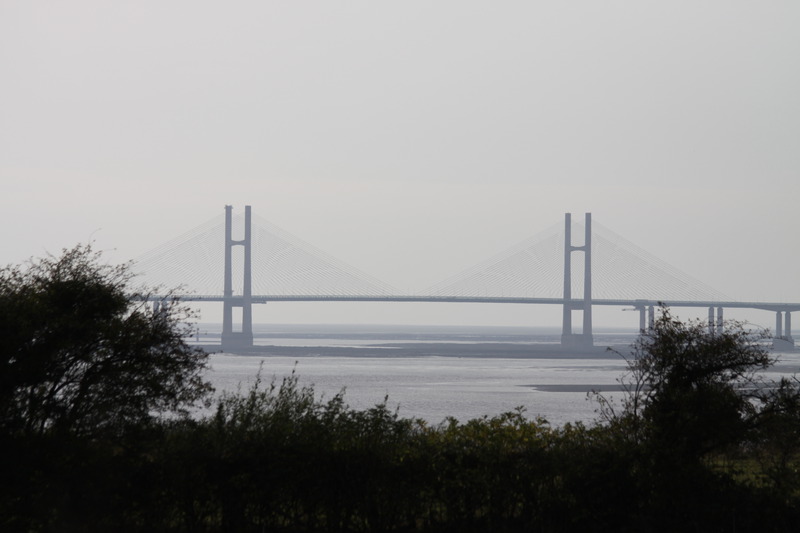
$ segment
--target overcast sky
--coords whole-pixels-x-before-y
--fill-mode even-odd
[[[800,213],[800,3],[795,1],[413,2],[130,1],[0,1],[0,264],[14,263],[92,239],[115,260],[128,260],[222,212],[224,204],[251,205],[257,214],[348,263],[404,290],[422,289],[475,264],[560,221],[565,212],[592,212],[595,220],[707,284],[739,300],[800,301]],[[450,323],[530,323],[532,310],[402,306],[320,308],[274,304],[261,318],[274,321],[354,320]],[[558,324],[560,309],[539,310],[542,322]],[[773,317],[753,318],[772,328]],[[614,311],[624,322],[634,317]]]

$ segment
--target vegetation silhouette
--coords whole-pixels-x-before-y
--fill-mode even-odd
[[[127,265],[113,266],[101,263],[101,256],[88,245],[65,250],[61,256],[30,261],[25,268],[8,266],[0,271],[0,337],[5,341],[0,359],[0,424],[4,433],[18,435],[69,434],[75,436],[86,436],[148,422],[159,414],[183,412],[195,402],[206,398],[212,387],[203,380],[208,354],[185,344],[187,330],[184,324],[189,312],[174,299],[163,301],[157,310],[148,305],[145,295],[132,289],[132,274]]]
[[[0,444],[0,529],[7,531],[287,531],[482,531],[791,531],[800,519],[800,481],[797,472],[800,437],[800,393],[795,378],[769,383],[758,374],[775,362],[760,337],[734,322],[711,332],[703,322],[682,322],[663,309],[653,328],[644,332],[634,346],[622,382],[625,393],[619,404],[598,394],[599,417],[595,423],[551,427],[546,420],[517,411],[461,422],[452,418],[435,427],[417,419],[402,418],[384,402],[364,411],[349,408],[342,393],[324,401],[292,375],[265,385],[260,376],[248,391],[219,396],[212,414],[190,416],[191,406],[208,399],[209,385],[202,380],[207,356],[185,344],[187,312],[174,300],[154,311],[132,287],[129,268],[105,266],[90,247],[83,246],[19,267],[7,267],[0,275],[0,316],[3,332]]]

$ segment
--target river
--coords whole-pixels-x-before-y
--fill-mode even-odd
[[[209,378],[219,392],[245,390],[253,383],[260,368],[263,381],[279,380],[295,371],[302,385],[312,385],[320,398],[329,398],[344,389],[346,402],[354,409],[365,409],[384,401],[402,417],[419,417],[435,425],[450,416],[462,421],[484,416],[493,416],[522,407],[529,417],[542,416],[554,426],[576,421],[590,422],[598,417],[596,403],[588,397],[591,390],[603,391],[606,396],[618,397],[618,380],[625,371],[626,363],[622,355],[636,338],[636,332],[629,330],[603,330],[594,332],[596,350],[591,353],[564,353],[558,343],[561,334],[557,329],[535,328],[403,326],[254,325],[255,344],[262,353],[246,355],[216,353],[211,355]],[[800,364],[800,354],[780,354],[782,363],[772,371],[775,375],[796,373]],[[219,331],[208,325],[202,325],[200,343],[218,343]]]

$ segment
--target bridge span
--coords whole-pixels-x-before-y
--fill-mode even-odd
[[[566,300],[562,298],[505,297],[489,296],[437,296],[415,295],[364,296],[334,295],[252,295],[249,300],[254,304],[264,304],[270,302],[397,302],[420,303],[481,303],[504,304],[555,304],[559,305],[581,303],[581,299]],[[800,303],[724,301],[653,300],[639,299],[593,299],[591,304],[603,306],[627,306],[642,307],[657,306],[698,308],[711,307],[753,309],[788,312],[800,311]],[[226,297],[218,295],[186,295],[179,298],[185,301],[210,302],[225,302]],[[165,297],[156,295],[149,298],[155,300]],[[233,296],[233,300],[242,300],[242,296]]]
[[[225,206],[224,276],[223,295],[188,294],[179,296],[182,301],[207,302],[219,302],[223,304],[222,348],[232,350],[253,347],[252,305],[273,302],[397,302],[420,303],[466,303],[548,305],[560,305],[563,309],[561,344],[566,347],[589,347],[593,345],[592,322],[592,306],[630,307],[639,312],[639,325],[642,330],[653,325],[656,308],[660,306],[695,308],[708,308],[708,326],[711,331],[723,329],[723,309],[754,309],[775,312],[774,344],[782,349],[793,348],[791,313],[800,310],[800,303],[770,302],[750,302],[717,300],[592,298],[592,236],[591,213],[585,215],[585,232],[583,244],[577,246],[572,244],[571,232],[572,226],[570,213],[565,215],[563,274],[563,297],[454,296],[440,295],[305,295],[277,294],[261,295],[252,293],[252,240],[250,206],[245,207],[244,238],[236,241],[232,237],[232,206]],[[583,297],[579,298],[572,297],[572,255],[575,251],[583,254]],[[240,294],[234,294],[232,250],[236,246],[243,246],[243,286]],[[582,313],[583,326],[579,332],[574,332],[572,322],[573,312]],[[234,331],[233,308],[242,308],[241,330]],[[165,296],[153,295],[148,298],[156,303]]]
[[[673,308],[709,308],[709,327],[717,327],[723,322],[723,309],[753,309],[776,312],[775,338],[793,343],[791,319],[791,312],[800,311],[800,304],[776,302],[713,301],[621,299],[592,299],[592,306],[631,307],[640,313],[640,329],[651,327],[654,320],[655,309],[662,306]],[[272,302],[370,302],[425,303],[465,303],[548,305],[566,305],[572,308],[583,305],[583,300],[557,298],[454,296],[396,295],[385,296],[298,295],[251,295],[250,304],[264,304]],[[226,303],[226,297],[217,295],[187,295],[180,298],[185,301]],[[235,296],[230,299],[232,305],[246,305],[243,298]],[[151,296],[152,300],[164,299],[164,296]]]

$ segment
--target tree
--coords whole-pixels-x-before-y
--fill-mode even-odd
[[[629,435],[641,442],[649,444],[651,453],[672,464],[685,465],[699,461],[704,455],[744,441],[750,432],[775,412],[778,400],[785,406],[787,397],[798,398],[800,393],[788,380],[769,384],[759,373],[777,362],[763,342],[767,332],[746,330],[743,323],[728,320],[723,331],[709,328],[707,323],[700,321],[683,322],[675,318],[665,306],[651,329],[645,330],[633,346],[627,374],[622,380],[624,395],[621,413],[615,413],[609,400],[600,396],[601,412],[613,423],[625,428]]]
[[[0,429],[6,435],[41,435],[47,433],[83,436],[147,421],[159,415],[184,411],[198,401],[207,398],[212,388],[203,378],[208,354],[186,344],[188,310],[175,298],[162,303],[158,311],[148,305],[145,294],[132,290],[133,275],[129,265],[111,266],[104,263],[90,245],[80,245],[63,252],[61,256],[31,260],[24,266],[10,266],[0,270]]]
[[[765,377],[762,372],[777,362],[765,343],[767,332],[747,330],[742,322],[727,321],[722,331],[701,321],[679,321],[665,307],[651,329],[644,331],[633,346],[628,359],[628,372],[620,380],[623,390],[621,409],[615,412],[611,400],[600,395],[601,413],[608,423],[603,427],[617,447],[629,457],[630,478],[636,485],[636,501],[630,512],[638,512],[641,522],[659,524],[654,530],[740,530],[763,526],[766,516],[796,517],[796,495],[797,436],[800,432],[800,390],[797,380],[782,379],[776,382]],[[783,522],[776,522],[775,530],[783,530]],[[771,464],[757,468],[759,459],[763,465],[770,459]]]

